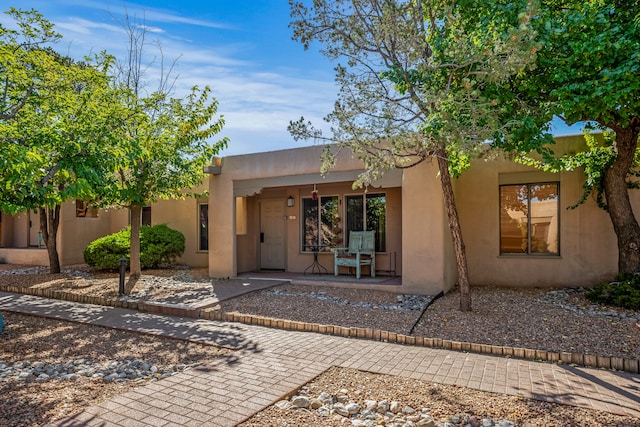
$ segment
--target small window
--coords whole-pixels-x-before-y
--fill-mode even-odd
[[[329,251],[331,247],[335,245],[339,233],[338,228],[338,196],[324,196],[315,198],[302,198],[302,234],[303,238],[301,251],[314,251],[314,246],[321,251]]]
[[[376,252],[386,252],[386,194],[380,194],[353,195],[345,197],[346,205],[345,234],[348,241],[349,231],[375,231],[375,246]]]
[[[145,226],[151,226],[151,208],[150,206],[146,206],[142,208],[142,213],[141,224]]]
[[[198,251],[208,251],[208,204],[198,204],[199,224],[199,230],[198,234],[199,238],[199,242]]]
[[[98,209],[94,207],[89,206],[87,202],[80,200],[76,200],[76,217],[91,218],[98,218]]]
[[[537,183],[500,186],[500,254],[559,255],[559,183]]]

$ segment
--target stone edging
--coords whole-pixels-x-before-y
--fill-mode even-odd
[[[29,288],[8,286],[0,286],[2,291],[81,303],[129,309],[156,314],[240,323],[292,331],[312,332],[342,337],[363,339],[414,346],[446,349],[450,350],[542,361],[547,362],[573,364],[582,366],[617,370],[636,374],[640,373],[640,360],[615,357],[597,356],[566,352],[554,352],[515,347],[481,344],[412,336],[378,329],[324,325],[243,314],[235,312],[224,312],[210,308],[201,309],[141,302],[122,301],[103,297],[76,294],[46,289]]]

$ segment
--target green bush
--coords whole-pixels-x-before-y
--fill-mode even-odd
[[[141,252],[140,259],[142,268],[152,268],[171,263],[179,256],[183,254],[185,247],[185,239],[182,233],[163,224],[152,226],[142,226],[140,233],[140,246]],[[130,227],[116,233],[94,240],[83,251],[84,260],[90,266],[101,269],[114,270],[119,268],[120,258],[124,256],[129,263],[130,235]]]
[[[587,292],[586,297],[590,300],[595,302],[624,308],[632,310],[640,310],[640,274],[624,274],[616,277],[616,281],[599,283],[592,289]]]
[[[116,233],[99,238],[93,241],[84,249],[83,254],[84,260],[89,266],[96,267],[100,269],[108,269],[113,270],[119,268],[119,261],[121,257],[127,258],[127,264],[129,259],[130,237],[130,229],[125,229]]]

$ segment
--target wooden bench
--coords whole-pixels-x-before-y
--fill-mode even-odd
[[[356,278],[360,279],[362,265],[369,265],[371,277],[375,277],[375,238],[374,231],[351,231],[349,234],[349,248],[334,248],[334,275],[339,276],[339,266],[356,267]]]

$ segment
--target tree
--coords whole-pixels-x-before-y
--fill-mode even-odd
[[[638,150],[638,139],[640,132],[640,57],[638,53],[640,36],[640,4],[634,0],[544,0],[538,15],[532,21],[541,42],[535,67],[514,81],[503,93],[524,99],[531,108],[525,111],[514,111],[514,118],[546,123],[555,115],[562,118],[568,123],[589,122],[588,130],[605,130],[604,142],[588,137],[587,149],[583,152],[556,158],[550,146],[541,144],[547,128],[543,126],[537,132],[519,137],[520,145],[515,146],[523,155],[532,148],[545,155],[543,162],[524,161],[552,170],[584,168],[586,176],[582,203],[592,192],[609,215],[617,237],[619,255],[618,268],[620,273],[640,272],[640,227],[631,207],[628,189],[640,186],[637,178],[640,174],[640,154]]]
[[[313,41],[321,42],[326,57],[346,60],[346,65],[336,66],[336,79],[341,91],[334,110],[326,119],[332,126],[332,135],[328,137],[303,118],[290,124],[289,129],[295,138],[311,138],[336,142],[325,147],[322,172],[333,167],[336,152],[346,146],[362,160],[365,170],[354,185],[366,184],[393,168],[408,168],[425,161],[436,161],[455,251],[461,311],[471,310],[470,286],[464,245],[451,180],[468,166],[470,157],[484,151],[487,141],[506,131],[512,124],[500,125],[500,111],[493,98],[485,94],[483,86],[505,81],[524,70],[535,57],[533,33],[528,23],[535,9],[524,2],[486,2],[478,6],[473,1],[397,0],[314,0],[312,6],[290,0],[294,37],[308,49]],[[487,25],[478,25],[485,18]]]
[[[125,106],[132,114],[121,129],[120,144],[123,148],[122,162],[117,172],[106,181],[99,198],[101,205],[123,206],[129,209],[131,221],[130,276],[135,279],[141,274],[140,253],[140,227],[143,207],[160,199],[174,199],[197,195],[189,190],[203,183],[203,167],[209,163],[212,156],[228,145],[227,137],[211,144],[208,139],[221,131],[224,124],[223,118],[215,118],[218,105],[217,100],[210,98],[210,88],[201,89],[194,87],[184,99],[172,97],[171,67],[165,72],[162,58],[159,65],[161,74],[157,89],[150,93],[146,92],[147,83],[144,79],[143,57],[146,50],[146,25],[127,18],[124,27],[129,38],[129,47],[127,56],[119,65],[117,80],[118,89],[126,95]]]
[[[1,27],[0,56],[0,73],[3,94],[0,117],[0,143],[3,155],[0,161],[0,209],[13,213],[28,210],[39,210],[41,236],[48,252],[51,273],[59,273],[60,265],[56,242],[61,203],[69,199],[89,197],[95,187],[101,184],[101,174],[105,169],[105,158],[111,151],[108,145],[109,130],[118,126],[121,116],[111,106],[115,105],[106,72],[112,60],[103,54],[79,63],[62,56],[44,45],[60,38],[53,30],[52,25],[37,12],[12,9],[8,13],[17,21],[19,32]]]

